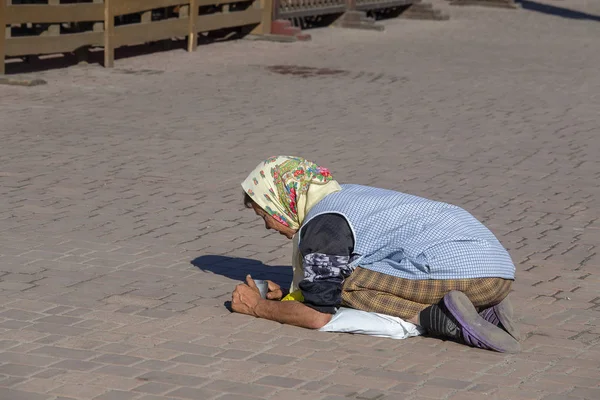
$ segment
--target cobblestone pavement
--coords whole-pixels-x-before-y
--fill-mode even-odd
[[[192,55],[179,50],[119,60],[114,71],[92,65],[40,73],[50,83],[36,88],[0,87],[0,400],[40,399],[149,400],[167,399],[232,400],[271,399],[293,400],[392,399],[600,399],[599,153],[600,33],[600,4],[575,0],[548,3],[588,13],[574,19],[531,10],[498,10],[482,8],[449,8],[453,18],[447,22],[389,20],[384,33],[330,29],[313,31],[313,42],[289,44],[241,41],[202,46]],[[224,305],[236,283],[247,273],[285,283],[289,280],[290,242],[266,231],[252,213],[242,208],[239,182],[263,157],[283,153],[303,155],[331,168],[339,180],[396,189],[461,205],[486,223],[508,247],[519,269],[513,300],[524,338],[522,354],[503,355],[429,338],[415,338],[402,341],[310,331],[229,313]],[[330,70],[288,70],[269,67],[280,64],[325,68]]]

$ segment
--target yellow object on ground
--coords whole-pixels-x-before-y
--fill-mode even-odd
[[[303,302],[304,298],[300,289],[296,291],[290,293],[281,300],[282,301],[294,301]]]

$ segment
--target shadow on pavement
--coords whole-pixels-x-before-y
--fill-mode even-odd
[[[214,255],[207,255],[198,257],[191,261],[191,264],[201,270],[218,274],[237,281],[245,281],[245,277],[249,274],[256,279],[268,279],[280,285],[284,288],[288,288],[292,279],[292,270],[290,266],[268,266],[259,261],[251,259]]]
[[[526,10],[533,11],[565,18],[579,20],[585,20],[600,21],[600,16],[584,12],[556,6],[540,3],[534,1],[526,0],[516,0],[517,3],[521,4],[522,8]]]

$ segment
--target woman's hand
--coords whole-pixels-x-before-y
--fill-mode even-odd
[[[233,311],[244,314],[255,316],[257,316],[255,310],[259,302],[262,301],[259,290],[249,274],[246,278],[246,284],[242,283],[237,285],[232,295],[232,300],[231,307]],[[271,282],[269,282],[269,290],[270,286]]]
[[[267,299],[272,300],[281,300],[284,296],[283,290],[281,289],[280,285],[277,284],[269,280],[267,280],[268,284],[268,288]]]

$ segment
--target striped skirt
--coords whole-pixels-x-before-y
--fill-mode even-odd
[[[465,293],[474,305],[479,308],[486,308],[500,303],[509,293],[513,281],[501,278],[485,278],[442,280],[412,280],[396,277],[357,267],[345,281],[342,290],[342,305],[348,307],[371,312],[375,312],[407,319],[414,317],[430,305],[439,303],[448,292],[455,290]]]

